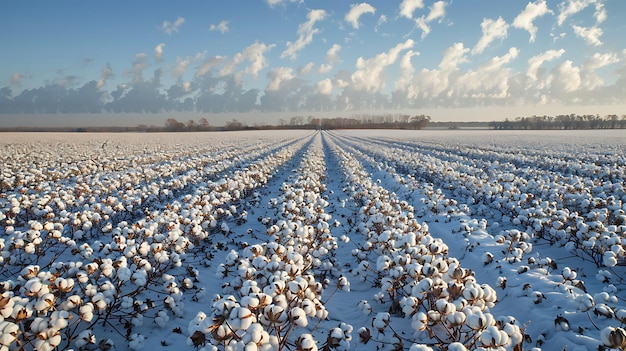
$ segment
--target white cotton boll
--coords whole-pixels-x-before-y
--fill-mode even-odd
[[[302,309],[298,307],[293,307],[288,313],[289,318],[293,323],[295,326],[300,327],[306,327],[308,324],[308,322],[306,314],[303,309]]]
[[[610,251],[606,251],[603,256],[603,264],[607,267],[613,267],[617,265],[618,261],[616,256],[614,252]]]
[[[583,294],[585,295],[579,295],[576,299],[577,305],[578,303],[578,308],[580,311],[585,312],[589,311],[594,305],[595,304],[592,296],[588,294]]]
[[[458,342],[454,342],[450,344],[449,343],[447,350],[450,351],[467,351],[467,349],[462,343]]]
[[[367,315],[371,314],[372,310],[372,308],[368,302],[367,300],[361,300],[357,305],[358,309],[365,315]]]
[[[410,351],[432,351],[434,350],[430,347],[426,345],[422,344],[413,344],[409,350]]]
[[[626,339],[626,331],[620,327],[616,328],[612,327],[607,327],[602,329],[600,333],[600,338],[603,345],[613,348],[622,348]]]
[[[86,345],[95,345],[97,340],[96,341],[96,337],[92,332],[92,330],[88,329],[82,331],[75,340],[74,342],[75,346],[79,349],[85,348]]]
[[[144,341],[145,339],[143,335],[135,333],[134,333],[130,335],[129,339],[129,343],[128,345],[130,349],[135,350],[143,349],[144,347]]]
[[[90,302],[79,308],[79,315],[80,319],[89,322],[93,319],[94,305]]]
[[[317,351],[318,349],[316,341],[313,338],[311,334],[303,334],[296,340],[296,344],[300,350],[313,351]]]
[[[155,316],[155,325],[156,323],[158,327],[163,328],[164,328],[168,321],[169,321],[169,317],[166,311],[159,311],[157,314],[156,318]]]
[[[373,320],[372,322],[372,326],[376,328],[380,331],[384,330],[389,323],[390,321],[390,314],[385,312],[379,312]]]

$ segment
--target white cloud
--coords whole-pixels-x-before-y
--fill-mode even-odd
[[[398,77],[395,83],[395,90],[401,91],[405,91],[412,81],[415,70],[411,62],[411,58],[420,54],[421,53],[410,50],[405,53],[401,59],[399,64],[400,70]]]
[[[381,15],[377,21],[375,28],[374,27],[375,32],[378,32],[378,27],[387,22],[387,16],[385,15]]]
[[[103,87],[106,83],[107,79],[112,75],[112,71],[111,67],[109,63],[108,62],[103,70],[102,69],[101,75],[97,83],[97,87],[98,89]]]
[[[217,55],[206,60],[200,65],[195,74],[196,77],[200,77],[205,75],[207,73],[213,68],[222,64],[226,59],[226,57]]]
[[[179,32],[178,28],[186,21],[183,17],[179,17],[172,23],[168,21],[167,20],[163,21],[161,28],[164,32],[168,34],[172,34],[174,32]]]
[[[534,82],[538,80],[538,71],[540,67],[544,62],[551,61],[555,59],[560,58],[565,52],[564,48],[558,50],[548,50],[538,55],[531,57],[528,61],[528,68],[526,74],[526,76],[531,80],[529,81]]]
[[[518,48],[512,47],[504,56],[496,56],[481,66],[475,71],[471,70],[460,76],[454,87],[456,94],[462,97],[479,98],[489,98],[502,99],[509,96],[509,81],[514,72],[509,68],[504,66],[514,60],[518,56],[519,52]]]
[[[595,0],[568,0],[563,2],[558,5],[559,11],[557,18],[557,23],[560,27],[568,17],[577,13],[578,13],[588,6],[595,2]]]
[[[581,70],[581,80],[582,78],[581,87],[585,90],[590,91],[595,89],[604,85],[604,82],[599,76],[596,72],[596,70],[609,65],[620,62],[620,60],[615,53],[607,53],[603,54],[599,53],[595,53],[590,59],[586,61]]]
[[[163,51],[163,47],[166,45],[163,43],[161,43],[157,45],[154,50],[154,57],[156,62],[160,62],[162,61]]]
[[[327,78],[317,83],[317,90],[319,94],[327,95],[331,95],[333,87],[332,82],[330,79]]]
[[[173,77],[178,79],[179,78],[186,72],[188,66],[191,62],[192,61],[188,58],[184,59],[180,57],[177,56],[176,60],[177,62],[172,74]]]
[[[355,90],[358,90],[370,92],[379,92],[385,85],[385,68],[396,61],[401,51],[412,48],[414,45],[414,41],[409,38],[406,42],[398,44],[387,52],[381,53],[371,58],[366,60],[361,57],[357,58],[356,66],[357,70],[352,74],[351,79]]]
[[[223,34],[229,30],[229,25],[228,27],[229,21],[223,20],[218,24],[211,24],[209,28],[210,31],[218,31],[222,33]]]
[[[135,59],[132,64],[132,68],[130,72],[126,72],[133,77],[133,83],[137,83],[143,81],[143,77],[142,76],[143,70],[149,66],[147,59],[147,55],[144,53],[137,53]]]
[[[516,28],[524,29],[530,33],[530,37],[529,42],[535,42],[536,36],[538,29],[533,23],[535,19],[544,15],[549,14],[553,14],[553,11],[548,8],[545,0],[539,0],[533,3],[529,2],[526,7],[514,20],[512,25]]]
[[[559,91],[563,91],[569,93],[573,92],[579,89],[582,81],[579,68],[573,65],[572,61],[568,60],[560,64],[555,68],[554,73],[554,79],[552,86],[555,90]]]
[[[268,62],[264,55],[264,54],[272,49],[276,44],[272,44],[268,45],[263,43],[256,42],[244,49],[242,54],[251,64],[245,69],[245,73],[250,74],[257,79],[259,71],[267,67],[268,66]]]
[[[503,39],[507,37],[507,32],[509,25],[500,17],[496,20],[486,18],[482,21],[481,25],[482,31],[482,36],[472,50],[472,54],[479,54],[483,52],[490,43],[497,39]]]
[[[421,38],[424,39],[430,32],[430,26],[427,24],[438,18],[443,18],[445,15],[445,11],[446,1],[438,1],[433,4],[430,8],[429,14],[426,16],[422,16],[416,20],[417,27],[421,29],[422,33]]]
[[[271,7],[273,7],[282,3],[289,2],[293,2],[291,3],[298,2],[303,2],[303,0],[266,0],[267,4]]]
[[[459,69],[458,66],[462,63],[467,62],[466,54],[470,50],[464,47],[463,43],[457,42],[444,51],[442,59],[438,66],[438,69],[422,69],[414,79],[414,86],[411,88],[414,93],[414,97],[417,97],[419,93],[423,98],[436,97],[446,91],[447,96],[454,94],[454,89],[448,89],[452,86],[451,82],[458,73]]]
[[[342,48],[339,44],[334,44],[326,53],[326,61],[331,64],[333,64],[341,61],[338,55],[338,53]]]
[[[590,27],[584,27],[573,25],[572,27],[574,31],[577,36],[583,38],[587,44],[591,45],[598,46],[602,45],[602,40],[601,42],[600,37],[603,33],[602,29],[596,26]]]
[[[375,14],[376,9],[371,5],[367,3],[363,2],[363,3],[351,5],[349,12],[345,15],[344,20],[350,23],[354,29],[359,29],[359,18],[364,14],[368,13]]]
[[[414,11],[419,8],[420,9],[424,7],[424,5],[423,0],[403,0],[399,6],[400,8],[400,14],[405,17],[412,20]]]
[[[596,2],[595,11],[594,15],[596,19],[596,24],[598,24],[602,23],[606,20],[607,16],[606,9],[605,10],[604,5],[602,2],[598,1],[599,2]]]
[[[331,71],[333,67],[332,64],[323,64],[317,69],[318,73],[323,74],[325,74]]]
[[[267,83],[266,91],[276,91],[280,90],[280,86],[282,82],[290,80],[294,78],[293,71],[292,67],[279,67],[271,69],[266,76],[271,80]]]
[[[298,51],[299,51],[312,42],[313,35],[319,32],[319,29],[314,28],[314,24],[318,21],[323,20],[326,16],[326,11],[319,9],[317,10],[311,10],[307,15],[307,21],[299,25],[297,32],[298,34],[298,39],[294,42],[287,42],[287,49],[282,52],[280,58],[288,57],[294,60]]]
[[[313,69],[314,65],[314,63],[313,62],[309,62],[309,63],[299,69],[298,74],[300,76],[306,75],[308,73]]]

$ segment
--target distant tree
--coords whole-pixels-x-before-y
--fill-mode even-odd
[[[174,118],[168,118],[165,123],[165,127],[167,131],[182,131],[185,127],[184,123],[178,121]]]

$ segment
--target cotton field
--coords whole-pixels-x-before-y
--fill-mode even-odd
[[[289,131],[206,133],[124,134],[4,134],[0,144],[0,350],[130,350],[151,349],[192,350],[569,350],[626,350],[626,136],[618,131],[497,132],[493,131]]]

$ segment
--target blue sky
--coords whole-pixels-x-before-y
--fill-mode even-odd
[[[574,113],[625,114],[626,96],[626,2],[619,0],[498,1],[494,0],[412,0],[352,2],[344,1],[238,0],[226,1],[112,1],[102,2],[66,1],[12,1],[2,4],[0,22],[0,116],[2,123],[18,123],[22,115],[77,114],[172,114],[230,116],[244,115],[252,121],[272,122],[271,115],[349,115],[359,113],[402,112],[431,114],[435,120],[463,119],[494,120],[516,115]]]

